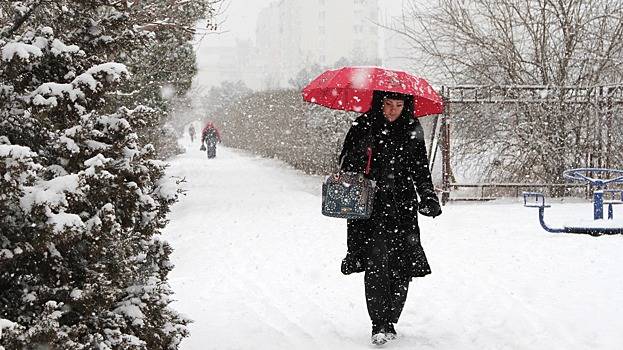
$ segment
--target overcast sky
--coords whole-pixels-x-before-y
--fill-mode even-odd
[[[209,65],[214,64],[215,52],[214,47],[236,47],[236,40],[251,40],[255,43],[255,34],[257,17],[261,10],[277,0],[224,0],[217,22],[219,26],[216,33],[203,30],[198,31],[195,42],[197,53],[197,63],[199,71],[195,81],[195,85],[207,87],[220,84],[224,77],[215,72],[215,67]],[[388,50],[384,50],[386,43],[393,42],[390,46],[395,45],[396,41],[387,36],[387,31],[381,30],[382,34],[379,53],[385,67],[397,69],[407,69],[409,63],[402,58],[403,54],[397,55],[390,55]],[[381,10],[379,16],[381,23],[386,23],[386,19],[399,14],[403,0],[378,0]],[[256,80],[244,82],[249,86],[254,86],[260,83]],[[205,27],[205,24],[200,24],[198,28]],[[332,2],[341,0],[328,0]]]
[[[278,0],[225,0],[222,9],[222,14],[219,16],[218,23],[220,23],[218,34],[210,34],[202,37],[200,46],[232,46],[236,39],[255,39],[255,29],[258,15],[261,9]],[[381,18],[390,15],[399,13],[401,6],[402,0],[379,0],[379,4],[385,13],[381,13]]]

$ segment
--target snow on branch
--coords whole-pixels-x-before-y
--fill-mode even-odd
[[[68,229],[75,228],[82,228],[86,226],[79,215],[63,212],[57,214],[50,211],[47,214],[48,217],[47,224],[51,225],[55,234],[59,234],[63,232]],[[60,257],[60,254],[57,255]]]
[[[20,201],[20,205],[25,212],[31,212],[35,205],[46,205],[50,207],[66,206],[68,205],[66,195],[69,193],[82,194],[79,188],[80,183],[79,174],[71,174],[69,175],[61,176],[48,181],[44,181],[34,186],[24,188],[26,193]]]
[[[13,93],[14,89],[14,87],[10,85],[0,84],[0,97],[8,97]]]
[[[24,159],[35,157],[37,154],[31,151],[30,147],[15,145],[8,145],[0,144],[0,158]]]
[[[84,99],[86,95],[83,87],[93,92],[97,92],[101,90],[102,86],[102,81],[109,83],[115,83],[130,75],[126,66],[122,64],[113,62],[109,62],[92,67],[82,74],[78,76],[70,83],[65,84],[50,82],[42,84],[30,94],[31,101],[34,105],[55,107],[58,105],[58,101],[66,98],[73,102],[79,99]]]
[[[17,56],[17,57],[26,61],[30,61],[31,57],[40,57],[44,55],[40,48],[34,45],[24,43],[20,42],[9,42],[2,47],[2,60],[8,62],[12,60]]]
[[[75,78],[71,85],[78,86],[85,85],[95,92],[99,87],[97,77],[100,77],[109,83],[118,82],[124,78],[129,76],[130,74],[126,66],[120,63],[110,62],[91,67],[84,73]]]
[[[2,172],[2,178],[3,186],[20,186],[20,184],[24,184],[36,177],[36,173],[43,167],[32,160],[37,157],[36,153],[32,151],[29,147],[9,144],[0,144],[0,169]],[[2,188],[6,190],[8,188]]]
[[[153,32],[160,29],[177,28],[186,33],[193,34],[195,30],[194,28],[191,28],[185,25],[171,22],[157,21],[158,22],[147,23],[139,26],[139,25],[135,26],[135,29],[144,31]]]
[[[84,98],[84,93],[80,90],[75,88],[72,83],[64,84],[51,82],[49,83],[45,83],[41,85],[35,90],[31,94],[33,105],[46,105],[54,107],[57,106],[58,102],[57,98],[67,98],[73,102],[80,98]]]
[[[145,305],[137,298],[133,298],[131,299],[122,301],[117,308],[112,311],[117,314],[123,315],[133,322],[130,323],[135,326],[140,326],[144,325],[144,320],[146,317],[140,308]]]
[[[5,319],[0,319],[0,339],[2,339],[2,330],[6,328],[6,329],[10,329],[14,327],[16,325],[15,323]],[[0,350],[2,350],[5,348],[1,346],[0,345]]]
[[[54,39],[51,45],[50,51],[56,56],[60,55],[64,53],[76,53],[80,52],[80,48],[76,45],[66,45],[58,39]]]

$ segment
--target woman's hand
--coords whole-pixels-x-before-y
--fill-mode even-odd
[[[441,214],[442,212],[438,199],[433,197],[426,197],[419,203],[418,210],[419,213],[425,216],[433,217],[433,218]]]

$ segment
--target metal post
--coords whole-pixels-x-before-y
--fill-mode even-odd
[[[431,172],[432,173],[436,158],[437,148],[435,141],[438,143],[439,138],[437,132],[438,123],[439,119],[439,115],[435,115],[434,118],[434,122],[431,131],[431,137],[428,151],[429,163],[429,168]],[[442,93],[443,95],[443,91],[442,89]]]
[[[442,195],[441,201],[443,206],[449,201],[450,181],[450,138],[449,115],[450,88],[445,90],[447,96],[443,96],[445,106],[441,121],[441,127],[440,131],[442,136]]]
[[[594,220],[603,219],[603,190],[595,190],[593,195],[594,209]]]
[[[604,165],[604,159],[605,155],[604,148],[603,131],[604,133],[602,122],[604,118],[603,111],[604,87],[599,87],[599,99],[597,103],[596,113],[597,115],[596,122],[597,120],[597,130],[594,131],[597,133],[597,137],[598,145],[597,144],[598,151],[598,167],[603,169]]]
[[[612,114],[613,106],[612,97],[611,93],[610,88],[606,88],[606,138],[605,161],[605,167],[610,168],[612,164],[611,157],[610,155],[612,151],[612,130],[613,112]]]
[[[608,206],[608,219],[613,219],[613,206],[611,202]]]

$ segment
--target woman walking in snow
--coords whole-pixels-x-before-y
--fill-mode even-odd
[[[413,118],[413,96],[402,94],[374,91],[373,101],[370,110],[356,119],[346,136],[340,158],[343,171],[363,173],[368,161],[367,148],[372,147],[371,168],[369,177],[376,181],[377,187],[372,215],[369,219],[348,220],[347,229],[348,252],[342,263],[342,273],[365,272],[364,282],[368,313],[372,322],[372,344],[381,345],[397,337],[394,326],[398,321],[407,297],[409,283],[413,277],[422,277],[431,273],[420,239],[417,213],[433,217],[441,214],[441,208],[431,180],[422,127],[417,119]]]

